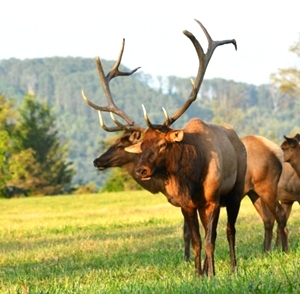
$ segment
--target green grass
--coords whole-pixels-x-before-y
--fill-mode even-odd
[[[225,233],[226,215],[222,208],[218,229],[215,259],[216,277],[210,279],[206,277],[200,278],[195,275],[193,262],[183,262],[183,245],[182,230],[183,218],[179,209],[171,206],[162,195],[154,195],[144,191],[127,193],[107,193],[77,196],[65,196],[0,200],[0,293],[144,293],[281,293],[300,293],[299,273],[300,267],[300,250],[299,246],[300,228],[299,208],[295,205],[288,225],[290,233],[290,252],[286,255],[276,248],[269,254],[262,254],[263,232],[262,222],[247,197],[243,200],[237,224],[237,242],[236,246],[238,267],[238,271],[235,275],[230,273],[228,246]]]

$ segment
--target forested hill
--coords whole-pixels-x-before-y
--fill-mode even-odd
[[[50,58],[28,59],[24,60],[12,59],[0,61],[0,93],[9,98],[15,98],[18,104],[22,101],[26,92],[34,93],[38,99],[45,99],[53,108],[57,117],[57,125],[61,137],[69,140],[72,157],[77,173],[73,183],[81,183],[86,184],[95,180],[99,186],[108,172],[97,172],[93,165],[93,161],[99,153],[104,139],[115,134],[105,132],[99,125],[97,112],[86,104],[81,96],[81,89],[91,101],[99,105],[106,105],[106,100],[102,90],[96,66],[95,59],[66,57],[54,57]],[[198,98],[181,118],[172,126],[179,129],[192,117],[199,117],[205,121],[221,124],[228,124],[235,128],[239,135],[256,134],[263,135],[280,143],[284,134],[296,133],[299,122],[299,107],[294,97],[280,94],[277,89],[269,85],[257,86],[220,79],[213,79],[204,81]],[[139,123],[144,125],[141,103],[145,105],[151,120],[155,123],[162,123],[164,119],[161,107],[165,107],[171,115],[188,97],[192,87],[189,78],[169,77],[152,77],[141,70],[128,77],[119,77],[111,81],[111,91],[117,106],[123,110]],[[103,60],[103,65],[106,72],[113,66],[114,62]],[[111,124],[110,118],[106,115],[105,120],[107,124]],[[127,70],[121,66],[121,70]]]

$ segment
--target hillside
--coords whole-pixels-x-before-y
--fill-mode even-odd
[[[87,97],[96,104],[107,105],[102,89],[94,59],[67,57],[69,58],[54,57],[50,58],[28,59],[24,60],[12,59],[0,61],[0,93],[9,98],[15,98],[18,103],[22,102],[24,95],[28,92],[34,93],[38,99],[45,99],[53,108],[57,117],[57,125],[61,137],[69,141],[72,154],[71,160],[74,162],[77,173],[74,179],[74,184],[81,183],[85,184],[95,181],[100,187],[108,172],[97,172],[93,165],[93,160],[103,151],[103,141],[114,134],[106,132],[99,126],[97,112],[86,104],[81,97],[82,88]],[[212,122],[221,124],[225,123],[234,127],[240,136],[251,134],[261,134],[280,143],[283,135],[293,132],[294,126],[299,125],[299,120],[297,115],[298,107],[293,97],[284,97],[277,92],[269,85],[257,86],[220,79],[204,80],[198,99],[188,110],[172,127],[180,128],[192,117],[199,117],[207,122]],[[155,78],[139,71],[130,77],[119,77],[111,82],[112,94],[117,105],[139,123],[145,125],[140,104],[144,104],[152,121],[160,124],[164,119],[161,107],[165,107],[171,115],[188,97],[191,89],[190,80],[172,76],[163,78],[159,76]],[[114,61],[102,61],[105,71],[113,66]],[[107,115],[104,120],[109,124],[111,119]]]

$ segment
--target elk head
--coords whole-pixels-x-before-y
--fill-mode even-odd
[[[175,144],[182,141],[184,134],[183,130],[172,130],[170,129],[165,132],[155,129],[150,128],[146,130],[143,136],[143,140],[134,145],[125,148],[126,151],[130,153],[143,153],[142,158],[146,158],[146,161],[141,160],[137,165],[135,170],[138,177],[143,180],[149,180],[153,175],[158,173],[163,170],[163,169],[166,164],[166,158],[165,154],[170,151],[171,148],[175,148]]]
[[[117,138],[113,145],[112,145],[99,157],[94,160],[94,166],[100,170],[104,170],[111,167],[120,167],[125,165],[130,162],[134,161],[135,154],[129,153],[125,151],[125,148],[132,145],[137,143],[139,141],[141,134],[140,132],[125,131],[124,134]]]
[[[299,144],[300,140],[300,134],[298,134],[291,138],[284,136],[285,141],[281,144],[281,148],[283,151],[284,157],[284,161],[287,162],[291,163],[291,164],[295,169],[294,165],[296,165],[300,159],[300,148]]]

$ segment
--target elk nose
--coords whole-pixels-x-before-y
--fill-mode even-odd
[[[97,161],[97,160],[96,158],[93,162],[94,166],[97,167],[98,166]]]
[[[140,167],[142,168],[138,168],[136,171],[136,173],[139,178],[149,177],[150,175],[150,169],[146,167]]]

